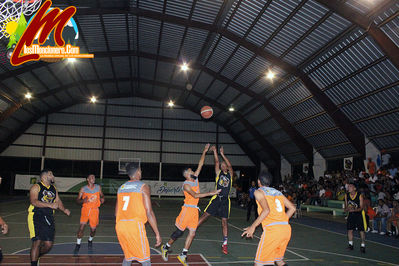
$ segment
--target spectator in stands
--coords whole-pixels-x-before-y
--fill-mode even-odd
[[[378,199],[378,206],[376,211],[376,215],[373,220],[373,228],[372,233],[378,233],[378,222],[381,222],[381,226],[380,233],[381,235],[385,235],[386,234],[387,226],[387,218],[390,213],[390,211],[389,207],[385,204],[384,200],[380,199],[379,201]]]
[[[370,175],[371,176],[373,176],[376,172],[376,166],[375,162],[373,162],[371,157],[368,158],[367,168]]]
[[[255,213],[255,220],[258,216],[257,205],[254,194],[257,189],[255,181],[251,181],[251,186],[248,193],[249,195],[248,199],[247,212],[247,221],[249,221],[251,214],[252,208],[254,209]]]
[[[395,177],[398,172],[397,166],[396,168],[393,164],[391,164],[388,170],[389,173],[394,179]]]
[[[385,151],[386,150],[381,150],[381,160],[382,160],[381,164],[384,169],[386,169],[390,163],[391,157],[392,156]]]
[[[388,233],[390,236],[393,235],[392,228],[392,224],[394,225],[396,233],[396,237],[399,237],[399,229],[398,225],[399,221],[399,202],[396,200],[393,201],[393,206],[392,210],[391,215],[388,220],[387,227]]]

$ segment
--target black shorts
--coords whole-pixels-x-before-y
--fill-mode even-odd
[[[353,230],[362,231],[366,231],[367,229],[366,219],[364,215],[365,214],[360,212],[358,213],[350,213],[347,219],[347,230]]]
[[[30,233],[30,237],[32,241],[40,240],[43,241],[49,241],[54,242],[55,230],[54,216],[52,215],[48,215],[40,213],[33,212],[28,214],[28,224]]]
[[[221,197],[217,195],[216,195],[212,197],[207,206],[205,209],[205,213],[206,212],[213,216],[218,217],[225,218],[229,218],[231,202],[229,197]]]

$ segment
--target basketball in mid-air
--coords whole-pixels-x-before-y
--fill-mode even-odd
[[[208,119],[212,117],[213,113],[213,109],[209,106],[205,106],[201,108],[201,115],[204,119]]]

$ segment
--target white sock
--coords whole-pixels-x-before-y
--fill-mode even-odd
[[[77,244],[80,245],[81,243],[82,238],[81,240],[81,238],[77,238]]]
[[[88,241],[93,241],[93,238],[95,237],[90,236]]]
[[[365,247],[365,243],[361,243],[361,247]]]
[[[353,241],[349,241],[349,245],[353,245]]]
[[[166,247],[169,248],[171,247],[169,243],[166,243]]]

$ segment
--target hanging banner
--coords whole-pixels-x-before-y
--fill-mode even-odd
[[[151,191],[151,195],[164,196],[183,196],[183,189],[182,187],[183,181],[165,181],[141,180],[145,183],[150,186]],[[55,185],[59,192],[63,192],[78,193],[81,187],[85,186],[87,183],[86,178],[55,177]],[[22,175],[16,174],[14,189],[19,190],[30,190],[33,184],[36,184],[41,178],[37,175]],[[102,191],[106,194],[115,194],[120,186],[128,180],[126,179],[111,179],[107,178],[101,179],[97,178],[96,183],[102,186]],[[215,182],[200,182],[200,192],[208,192],[215,189]],[[236,198],[236,192],[235,187],[231,189],[230,197]]]
[[[309,163],[304,163],[303,166],[303,173],[307,174],[309,171]]]
[[[353,168],[353,157],[348,157],[343,159],[344,166],[344,170],[352,170]]]

